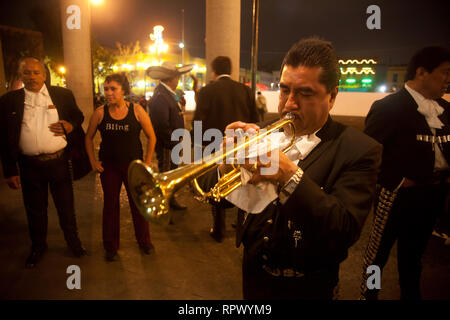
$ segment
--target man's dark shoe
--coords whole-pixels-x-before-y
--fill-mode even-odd
[[[28,268],[34,268],[38,262],[39,262],[46,250],[46,247],[45,249],[39,250],[32,250],[30,254],[26,260],[26,264],[25,267]]]
[[[83,256],[87,255],[87,252],[84,247],[80,246],[81,247],[74,248],[70,248],[73,253],[75,257],[79,258]]]
[[[222,234],[218,232],[212,228],[211,228],[210,232],[210,236],[217,242],[219,243],[223,242],[224,238],[223,234]]]
[[[117,251],[107,250],[105,256],[106,261],[110,261],[111,262],[116,260],[117,255]]]
[[[186,210],[187,208],[187,207],[182,205],[177,202],[178,201],[174,199],[176,198],[172,198],[170,201],[170,208],[174,209],[175,210]]]
[[[140,248],[143,253],[149,255],[153,252],[155,251],[153,244],[149,243],[151,244],[144,245],[140,245]]]

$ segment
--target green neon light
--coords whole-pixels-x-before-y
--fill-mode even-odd
[[[360,81],[363,83],[368,84],[372,83],[372,79],[370,78],[364,78]]]
[[[347,78],[349,79],[346,79],[346,83],[351,84],[352,84],[356,82],[356,79],[351,78]]]

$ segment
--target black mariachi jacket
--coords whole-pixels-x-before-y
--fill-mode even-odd
[[[300,272],[306,273],[336,266],[346,258],[348,248],[358,239],[365,220],[370,210],[375,194],[377,175],[381,159],[382,146],[358,130],[334,122],[330,116],[327,122],[317,135],[322,141],[305,159],[300,161],[298,165],[303,169],[304,173],[300,183],[283,206],[277,201],[269,205],[261,214],[248,214],[244,222],[238,223],[237,238],[237,247],[242,242],[248,255],[253,262],[276,268],[294,268]]]
[[[24,111],[24,106],[25,92],[23,88],[4,94],[0,99],[0,149],[3,167],[3,171],[5,178],[18,175],[17,161],[20,153],[19,142]],[[83,132],[81,125],[83,123],[84,117],[77,105],[74,97],[71,91],[61,87],[51,86],[47,88],[53,103],[56,107],[58,114],[60,120],[65,120],[71,123],[74,129],[68,136],[68,146],[76,145],[84,148],[83,136],[79,133]]]
[[[435,156],[432,143],[426,141],[421,137],[433,135],[424,116],[417,111],[418,106],[414,99],[404,87],[403,89],[380,100],[374,102],[366,118],[366,124],[365,133],[380,142],[384,147],[379,183],[390,190],[395,189],[400,183],[403,177],[422,183],[427,181],[433,175]],[[445,127],[436,130],[436,136],[450,138],[450,104],[442,98],[436,101],[444,108],[444,112],[439,117]],[[441,149],[448,164],[450,162],[450,142],[441,141]]]
[[[173,131],[180,128],[184,129],[184,119],[180,108],[172,93],[160,83],[156,88],[152,97],[149,103],[150,118],[156,135],[156,150],[160,150],[163,148],[170,149],[176,145],[179,141],[171,141],[171,136]]]

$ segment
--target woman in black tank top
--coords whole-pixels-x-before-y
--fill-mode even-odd
[[[104,89],[107,103],[103,106],[96,109],[90,120],[85,140],[86,148],[93,170],[99,172],[104,194],[103,223],[103,242],[106,253],[106,260],[111,261],[115,260],[119,246],[120,214],[120,190],[123,183],[127,192],[135,230],[136,239],[142,251],[146,254],[150,254],[154,249],[150,239],[148,223],[139,212],[132,199],[127,180],[127,173],[130,162],[136,159],[143,159],[142,145],[140,139],[141,128],[148,138],[147,151],[144,162],[150,165],[156,142],[156,137],[149,116],[141,106],[125,101],[124,96],[129,94],[130,90],[127,78],[120,74],[113,74],[105,78]],[[99,160],[95,159],[93,139],[98,129],[102,137],[99,154]]]

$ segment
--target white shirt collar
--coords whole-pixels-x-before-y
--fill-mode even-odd
[[[418,105],[424,101],[429,99],[426,98],[421,94],[415,90],[410,87],[405,83],[405,88],[411,95],[414,99]]]
[[[35,92],[28,90],[24,87],[25,93],[28,94],[41,94],[45,96],[49,96],[48,90],[45,84],[46,83],[44,83],[40,90],[37,92]]]
[[[225,74],[221,74],[223,75],[220,75],[216,77],[216,81],[220,79],[221,78],[226,78],[224,77],[229,78],[231,78],[231,75]]]
[[[321,140],[316,134],[320,129],[311,134],[296,137],[294,141],[294,145],[286,154],[290,160],[297,164],[299,160],[304,160],[309,154],[321,141]],[[265,153],[272,150],[277,149],[284,150],[291,142],[291,137],[287,136],[284,132],[280,131],[271,134],[265,138],[257,144],[250,146],[249,152],[249,156],[254,157],[258,154]]]
[[[321,141],[321,139],[316,135],[317,133],[321,128],[310,134],[297,137],[294,144],[294,148],[300,153],[296,155],[293,152],[294,159],[291,159],[291,161],[295,161],[296,159],[295,158],[302,160],[304,160],[309,154]],[[287,154],[292,153],[292,149],[289,153]],[[289,136],[285,138],[289,139]]]
[[[161,81],[160,83],[170,92],[175,95],[177,94],[168,86],[168,85]]]
[[[443,122],[442,124],[441,120],[437,117],[442,114],[444,110],[437,102],[431,99],[426,98],[421,94],[407,85],[405,83],[405,88],[410,94],[418,105],[417,111],[422,114],[425,118],[430,128],[434,128],[441,129],[443,126]]]

